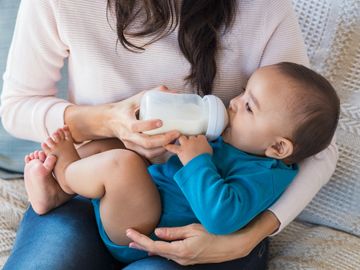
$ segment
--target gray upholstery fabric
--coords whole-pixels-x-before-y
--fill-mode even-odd
[[[312,67],[329,79],[335,87],[341,99],[341,110],[340,121],[337,131],[337,142],[339,149],[339,159],[335,173],[328,184],[324,186],[315,198],[299,217],[299,219],[309,222],[328,226],[360,236],[360,102],[360,1],[356,0],[341,1],[337,0],[294,0],[294,6],[299,16],[300,23],[305,39]]]
[[[312,270],[344,270],[346,269],[351,270],[360,269],[360,239],[353,235],[322,226],[316,226],[295,221],[288,226],[278,235],[270,240],[269,270],[297,270],[301,269]]]

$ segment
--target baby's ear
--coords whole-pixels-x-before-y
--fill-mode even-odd
[[[283,137],[277,137],[273,143],[265,150],[265,156],[270,157],[277,159],[282,160],[290,156],[293,152],[293,143],[289,140]]]

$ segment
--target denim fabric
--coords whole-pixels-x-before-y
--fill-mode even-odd
[[[267,241],[262,242],[247,258],[219,264],[207,264],[184,267],[160,257],[150,257],[133,263],[125,267],[114,260],[106,249],[98,233],[96,223],[93,212],[93,208],[90,201],[80,197],[76,197],[64,205],[52,211],[46,215],[38,216],[30,207],[26,212],[18,230],[16,241],[11,254],[3,269],[4,270],[17,270],[21,269],[32,270],[63,270],[84,269],[88,270],[97,269],[119,269],[123,268],[127,270],[149,270],[162,269],[171,270],[184,269],[199,270],[224,269],[228,270],[237,269],[265,269],[267,254]]]
[[[26,212],[18,230],[16,240],[10,256],[3,269],[6,270],[17,270],[21,269],[32,270],[45,270],[100,269],[111,269],[115,262],[111,256],[107,251],[100,238],[95,223],[92,206],[89,200],[81,197],[77,197],[67,203],[45,215],[39,217],[30,207]]]
[[[2,124],[0,124],[0,178],[7,179],[18,178],[22,176],[24,164],[23,160],[24,155],[39,148],[39,143],[18,139],[13,137],[4,130]],[[18,9],[21,0],[1,0],[0,3],[0,94],[3,86],[3,73],[5,72],[7,56],[9,49],[13,33]],[[65,91],[67,83],[66,76],[67,71],[66,67],[62,71],[62,75],[63,79],[58,84],[59,93],[58,96],[65,97]]]
[[[242,259],[235,260],[218,264],[206,264],[186,266],[181,266],[176,263],[157,256],[151,257],[137,261],[136,261],[122,269],[127,270],[158,270],[162,269],[171,270],[236,270],[262,270],[266,269],[268,254],[268,238],[259,244],[248,256]]]

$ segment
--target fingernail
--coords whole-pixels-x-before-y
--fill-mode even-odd
[[[156,124],[157,127],[161,127],[162,126],[162,122],[160,121],[159,120]]]

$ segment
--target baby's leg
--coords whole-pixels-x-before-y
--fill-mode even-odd
[[[102,152],[112,149],[125,148],[124,144],[119,140],[115,138],[102,139],[91,141],[83,145],[74,151],[75,148],[67,143],[64,144],[65,135],[64,131],[68,133],[69,139],[65,142],[72,141],[72,138],[68,127],[64,127],[64,129],[59,129],[54,132],[51,137],[50,137],[41,145],[46,154],[56,157],[56,153],[49,149],[56,145],[57,149],[59,149],[62,153],[61,157],[64,158],[64,156],[71,157],[75,157],[74,161],[80,158],[84,158]],[[59,176],[65,171],[58,166],[56,168],[55,175],[58,175],[58,183],[67,194],[74,194],[62,181],[64,177]],[[70,159],[65,157],[65,160],[70,161]],[[65,164],[61,162],[57,164]]]
[[[126,237],[125,230],[130,227],[134,228],[146,234],[151,233],[157,224],[159,219],[161,210],[159,194],[147,171],[146,165],[143,159],[132,151],[119,149],[115,149],[80,159],[74,148],[70,132],[64,128],[57,138],[44,146],[44,149],[48,155],[55,155],[58,159],[54,170],[57,180],[65,191],[71,193],[76,193],[89,198],[101,198],[100,205],[100,214],[105,231],[111,240],[115,243],[123,245],[129,244],[130,240]]]
[[[33,209],[37,214],[41,215],[46,213],[52,209],[57,207],[72,198],[74,196],[64,192],[52,174],[56,161],[56,157],[51,154],[48,158],[43,151],[35,151],[25,156],[24,161],[25,161],[24,174],[24,182],[28,197]],[[123,143],[117,139],[102,139],[100,140],[92,141],[83,145],[79,148],[77,150],[81,158],[97,153],[111,149],[120,148],[124,148]]]
[[[56,157],[52,155],[48,156],[42,151],[35,151],[25,156],[24,181],[28,197],[33,209],[37,214],[42,215],[64,203],[73,197],[73,195],[65,193],[59,185],[52,173],[56,161]],[[102,139],[90,142],[83,145],[77,149],[78,153],[81,158],[112,149],[121,148],[126,148],[119,139],[111,138],[113,139]]]
[[[113,149],[124,149],[125,147],[123,143],[118,139],[114,138],[106,138],[108,139],[104,139],[94,140],[87,143],[76,149],[79,155],[81,159],[98,153],[107,151]]]

